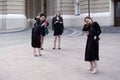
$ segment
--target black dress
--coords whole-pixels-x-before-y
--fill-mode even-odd
[[[64,31],[63,18],[61,17],[60,16],[58,21],[57,19],[57,17],[54,17],[52,20],[52,28],[54,32],[54,36],[61,35],[62,35],[63,31]],[[59,23],[55,23],[57,20],[58,22]],[[61,22],[63,23],[60,23]]]
[[[87,41],[85,53],[85,61],[90,61],[99,60],[99,36],[101,32],[101,30],[99,24],[96,22],[93,23],[93,24],[89,26],[90,28],[88,30]],[[97,37],[98,38],[94,39],[95,35]]]
[[[41,25],[40,27],[41,23],[39,18],[35,18],[36,22],[34,25],[34,27],[32,29],[32,35],[31,44],[33,48],[40,48],[41,47],[40,44],[41,46],[40,39],[41,38],[40,35]]]

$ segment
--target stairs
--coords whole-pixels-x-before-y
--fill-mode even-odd
[[[119,27],[109,26],[102,26],[101,29],[102,33],[120,33],[120,25]],[[69,27],[71,28],[75,29],[74,28],[78,30],[82,31],[82,29],[83,27],[78,26],[76,27]]]
[[[120,33],[120,27],[101,27],[102,32],[105,33]]]

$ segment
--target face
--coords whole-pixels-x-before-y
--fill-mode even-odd
[[[58,12],[56,12],[56,16],[60,16],[60,13]]]
[[[86,18],[85,21],[86,24],[92,24],[92,20],[88,18]]]
[[[42,21],[46,20],[45,19],[45,16],[41,16],[40,19]]]

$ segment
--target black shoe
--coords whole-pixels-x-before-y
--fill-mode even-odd
[[[55,49],[55,48],[56,47],[52,48]]]
[[[33,55],[36,57],[38,57],[38,55],[36,54]]]
[[[41,48],[41,50],[44,50],[44,48]]]
[[[62,48],[57,48],[60,50]]]
[[[42,56],[42,54],[39,54],[39,56]]]

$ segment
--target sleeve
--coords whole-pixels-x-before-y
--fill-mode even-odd
[[[82,29],[82,31],[87,31],[86,28],[86,24],[85,24]]]
[[[99,24],[96,22],[94,22],[94,29],[95,33],[94,33],[96,37],[96,40],[100,40],[99,35],[101,34],[101,30]]]
[[[36,18],[35,16],[34,20],[38,19]]]
[[[34,21],[35,19],[34,26],[35,28],[37,25],[36,21],[37,19],[35,16]]]
[[[52,22],[52,30],[54,30],[54,27],[55,17],[53,17]]]
[[[64,27],[63,18],[61,17],[62,27],[64,32]]]

